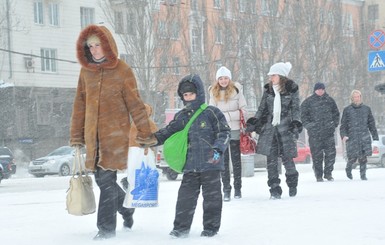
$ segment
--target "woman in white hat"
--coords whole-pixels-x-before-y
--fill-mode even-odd
[[[264,92],[257,112],[255,116],[247,121],[248,125],[247,131],[256,131],[259,135],[257,147],[257,153],[267,156],[268,185],[270,188],[271,199],[280,199],[282,194],[278,169],[278,158],[280,157],[285,168],[286,182],[289,188],[289,196],[293,197],[297,194],[298,176],[299,175],[293,160],[297,155],[297,151],[296,142],[298,135],[302,130],[302,124],[300,120],[300,102],[299,98],[298,85],[293,81],[287,77],[291,69],[292,65],[288,62],[284,63],[280,62],[272,65],[268,74],[270,80],[264,87]]]
[[[222,178],[224,197],[224,201],[231,201],[231,196],[230,171],[229,164],[229,150],[230,152],[233,169],[234,183],[234,198],[238,199],[242,197],[241,191],[242,185],[242,172],[240,148],[240,111],[242,110],[245,115],[246,102],[243,93],[241,84],[233,82],[230,70],[224,66],[221,66],[217,71],[215,84],[209,88],[210,95],[209,104],[219,108],[225,116],[228,123],[231,129],[231,135],[230,144],[224,155],[224,161],[225,169],[222,173]]]

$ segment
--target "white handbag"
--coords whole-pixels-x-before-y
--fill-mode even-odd
[[[93,180],[83,168],[81,163],[85,161],[80,151],[80,147],[76,147],[75,155],[73,163],[73,174],[70,180],[70,185],[67,191],[66,201],[66,205],[68,213],[73,215],[80,216],[94,213],[96,210],[96,205],[95,198],[93,190]]]

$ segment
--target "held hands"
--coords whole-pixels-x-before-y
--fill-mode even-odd
[[[246,127],[245,131],[247,132],[251,132],[255,131],[256,126],[258,122],[258,120],[254,117],[252,117],[248,119],[246,123]]]
[[[214,148],[213,150],[213,154],[211,160],[210,158],[209,163],[216,164],[217,164],[221,161],[220,160],[222,153],[219,149]]]
[[[141,147],[146,148],[156,145],[158,142],[154,134],[153,133],[150,137],[144,138],[138,136],[136,139],[136,141]]]

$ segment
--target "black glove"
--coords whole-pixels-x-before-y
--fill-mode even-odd
[[[302,123],[299,121],[295,120],[291,122],[289,126],[289,130],[290,132],[300,134],[302,132],[303,128]]]
[[[215,148],[214,148],[212,152],[212,156],[210,160],[209,159],[209,163],[216,164],[217,164],[221,161],[220,160],[222,153],[219,149]]]
[[[258,122],[258,120],[254,117],[249,118],[246,122],[246,127],[245,131],[247,132],[251,132],[255,131],[256,126]]]

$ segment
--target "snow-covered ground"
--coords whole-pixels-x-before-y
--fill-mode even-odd
[[[118,217],[117,237],[101,243],[106,244],[182,244],[186,245],[219,244],[249,244],[322,245],[346,244],[353,245],[375,245],[385,244],[385,168],[369,168],[367,172],[368,181],[360,181],[358,168],[353,171],[354,179],[350,181],[345,175],[343,161],[339,161],[334,172],[335,182],[316,183],[310,164],[297,164],[300,175],[297,197],[289,198],[287,184],[282,184],[284,193],[281,200],[269,200],[266,171],[258,169],[253,177],[243,178],[243,198],[223,204],[222,225],[218,235],[212,238],[200,238],[202,227],[202,206],[198,205],[189,237],[184,239],[171,239],[168,234],[172,229],[177,191],[181,181],[169,181],[163,176],[160,180],[160,188],[159,207],[138,209],[134,216],[135,222],[132,231],[122,231],[122,218]],[[2,245],[15,244],[19,245],[72,244],[95,244],[92,238],[96,233],[96,214],[79,217],[69,215],[65,209],[65,198],[69,177],[52,176],[39,179],[28,176],[21,169],[15,177],[0,183],[0,239]],[[99,191],[95,184],[95,193],[98,198]]]

